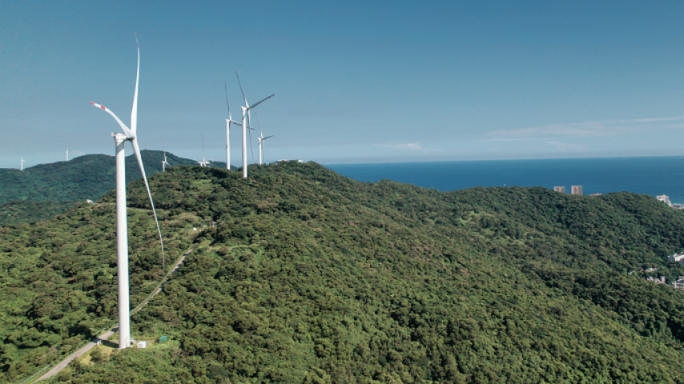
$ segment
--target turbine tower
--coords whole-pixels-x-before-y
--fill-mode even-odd
[[[22,156],[20,162],[21,162],[20,166],[20,170],[23,171],[23,168],[24,160]]]
[[[68,162],[69,161],[68,152],[68,148],[66,151],[66,161]]]
[[[92,105],[105,111],[113,117],[125,133],[112,133],[116,147],[116,206],[117,228],[117,264],[118,286],[119,332],[119,349],[127,348],[131,344],[130,327],[130,313],[128,267],[128,239],[125,170],[125,142],[129,141],[133,147],[151,205],[158,231],[162,250],[163,266],[165,270],[165,257],[162,236],[141,156],[136,134],[137,128],[137,109],[140,57],[139,44],[136,81],[130,125],[130,129],[110,110],[101,105],[91,102]]]
[[[227,91],[227,84],[228,83],[224,82],[225,92],[226,90],[226,96],[228,115],[228,119],[226,119],[226,170],[230,170],[230,132],[231,124],[234,124],[238,126],[242,126],[242,124],[237,122],[233,120],[230,112],[228,96]]]
[[[247,143],[246,139],[247,127],[251,125],[249,121],[251,116],[250,110],[256,108],[260,104],[274,96],[276,94],[273,94],[261,100],[250,107],[247,101],[236,70],[236,75],[238,80],[245,104],[245,106],[241,107],[242,111],[242,131],[243,135],[242,139],[243,153],[243,178],[247,178],[248,174],[247,167],[248,166],[247,155],[246,148],[247,150]]]

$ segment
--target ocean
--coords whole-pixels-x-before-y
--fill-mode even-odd
[[[530,187],[539,186],[551,189],[555,186],[564,186],[569,194],[572,185],[582,185],[584,194],[617,192],[625,191],[654,196],[663,194],[668,195],[673,203],[684,203],[684,157],[626,157],[616,158],[558,159],[434,162],[365,164],[327,164],[326,167],[358,181],[373,182],[385,179],[443,191],[449,191],[480,186],[486,187],[497,186],[519,186]]]

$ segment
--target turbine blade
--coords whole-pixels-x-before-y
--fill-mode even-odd
[[[267,100],[276,95],[274,94],[271,95],[261,100],[250,107],[248,107],[248,110],[255,108],[257,106]]]
[[[165,266],[165,254],[163,240],[155,208],[146,176],[141,156],[139,147],[136,139],[131,140],[134,151],[142,176],[151,205],[157,227],[161,245],[164,269],[164,273],[166,273]]]
[[[255,116],[257,120],[258,126],[260,133],[260,137],[264,138],[263,137],[263,133],[260,126],[260,122],[258,118],[258,115],[255,110]],[[249,111],[248,112],[249,114]]]
[[[112,111],[105,107],[99,104],[92,102],[90,102],[92,105],[105,111],[111,115],[115,119],[129,139],[133,139],[136,137],[134,132],[128,129],[128,128]]]
[[[226,97],[227,106],[228,118],[229,121],[232,120],[232,119],[229,106],[229,102],[227,90],[227,83],[228,82],[224,81],[224,85],[225,89]]]
[[[138,54],[137,65],[136,83],[135,88],[134,98],[132,110],[131,115],[131,131],[135,133],[137,129],[137,114],[138,106],[137,108],[138,100],[139,74],[140,62],[140,53],[139,46],[137,38],[137,33],[136,35],[136,41]]]
[[[269,135],[271,136],[264,137],[263,140],[264,140],[274,137],[274,135]]]
[[[245,102],[245,105],[248,109],[249,107],[249,106],[245,96],[244,91],[241,85],[241,84],[237,70],[236,71],[236,75],[241,91],[243,98]]]

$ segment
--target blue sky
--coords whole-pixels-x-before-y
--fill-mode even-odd
[[[276,96],[256,109],[264,134],[276,136],[265,143],[268,161],[284,158],[334,163],[583,157],[684,155],[684,45],[683,2],[592,1],[554,2],[543,1],[413,2],[343,1],[174,2],[10,1],[1,4],[0,21],[0,167],[18,167],[22,155],[27,166],[62,160],[67,147],[71,156],[92,153],[114,154],[113,133],[119,128],[111,117],[89,105],[90,100],[107,106],[128,123],[133,93],[136,57],[134,31],[140,39],[141,65],[138,136],[142,148],[160,149],[163,136],[167,150],[183,157],[201,159],[203,133],[207,159],[224,160],[226,106],[223,83],[227,79],[234,117],[239,114],[240,93],[233,71],[238,70],[251,103],[274,92]],[[238,163],[240,133],[231,134],[233,163]]]

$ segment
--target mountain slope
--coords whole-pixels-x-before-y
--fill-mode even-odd
[[[47,220],[62,213],[66,212],[75,206],[77,202],[28,201],[14,201],[8,203],[0,204],[0,225],[9,224],[29,223]]]
[[[166,349],[128,350],[97,358],[96,365],[76,363],[54,380],[71,382],[116,382],[124,376],[130,382],[295,382],[299,383],[444,382],[464,383],[515,382],[675,382],[682,376],[684,295],[668,287],[654,285],[626,271],[651,263],[670,273],[681,273],[678,265],[667,263],[665,251],[683,248],[684,215],[632,193],[596,197],[563,195],[536,188],[482,188],[446,193],[390,182],[358,183],[315,164],[289,163],[250,167],[250,179],[216,168],[178,167],[150,179],[171,259],[192,245],[193,251],[161,293],[132,319],[133,338],[152,340],[166,334],[179,343]],[[116,306],[113,195],[110,191],[97,206],[83,204],[68,213],[45,223],[0,227],[0,293],[6,298],[1,323],[0,380],[13,380],[36,371],[115,318]],[[159,277],[159,254],[141,181],[130,185],[132,305],[136,304]],[[218,227],[192,231],[214,221]]]

